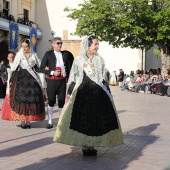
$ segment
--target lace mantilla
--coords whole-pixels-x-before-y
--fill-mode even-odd
[[[84,65],[86,62],[86,56],[84,55],[80,55],[76,57],[73,63],[72,68],[70,74],[68,83],[71,84],[73,82],[77,84],[78,85],[80,85],[83,79],[83,75],[84,75],[83,73]],[[105,78],[105,64],[103,59],[100,55],[96,54],[95,53],[93,61],[94,67],[93,66],[94,72],[94,79],[93,79],[97,84],[101,86],[102,84],[102,82]]]

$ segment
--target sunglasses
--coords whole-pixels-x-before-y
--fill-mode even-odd
[[[64,43],[62,42],[57,42],[54,44],[61,45]]]

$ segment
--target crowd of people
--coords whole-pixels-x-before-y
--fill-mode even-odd
[[[144,74],[139,70],[138,70],[134,73],[132,72],[128,75],[124,74],[124,71],[123,74],[121,70],[120,69],[120,73],[118,76],[119,85],[123,91],[127,91],[143,93],[156,94],[162,96],[166,96],[170,97],[170,70],[168,69],[166,74],[163,77],[161,74],[161,69],[159,68],[157,69],[150,69],[150,70],[145,72],[145,74]]]
[[[17,20],[17,23],[26,25],[30,27],[38,28],[38,24],[34,23],[36,22],[31,21],[27,18],[23,17],[24,18],[19,17]]]
[[[38,28],[38,24],[30,20],[26,17],[18,17],[17,21],[12,14],[8,15],[7,16],[4,12],[3,14],[3,11],[0,12],[0,17],[8,20],[11,22],[16,22],[20,24],[26,25],[30,27]]]

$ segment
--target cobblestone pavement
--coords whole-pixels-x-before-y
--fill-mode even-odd
[[[97,157],[83,157],[82,155],[81,148],[55,143],[52,142],[55,131],[55,128],[48,130],[44,128],[47,124],[47,120],[39,122],[34,122],[31,124],[32,128],[24,130],[20,128],[20,122],[13,122],[0,120],[0,169],[7,170],[170,170],[170,97],[147,94],[142,94],[130,92],[122,92],[119,87],[115,87],[111,86],[111,90],[113,94],[115,103],[118,113],[124,135],[125,143],[124,145],[109,148],[107,147],[102,147],[98,148],[98,153]],[[58,119],[57,107],[55,107],[55,112],[53,121],[56,127]]]

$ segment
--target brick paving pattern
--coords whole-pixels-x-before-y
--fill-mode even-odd
[[[0,120],[0,169],[7,170],[170,170],[170,107],[170,97],[147,94],[142,94],[130,92],[122,92],[119,87],[110,86],[111,90],[113,94],[115,103],[117,109],[125,139],[125,144],[123,145],[112,147],[99,147],[97,157],[86,157],[82,156],[81,148],[72,146],[55,143],[52,142],[55,131],[55,128],[49,130],[43,128],[47,125],[47,120],[39,122],[31,122],[32,129],[20,129],[20,122],[13,122]],[[56,127],[58,119],[57,107],[55,107],[54,120],[54,126]],[[0,102],[0,108],[1,106],[1,100]]]

